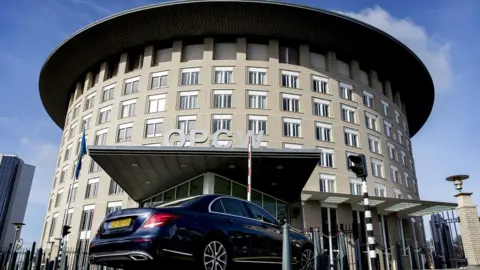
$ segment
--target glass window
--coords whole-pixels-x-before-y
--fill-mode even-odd
[[[267,212],[263,209],[252,203],[247,203],[247,205],[251,212],[253,220],[254,219],[259,220],[265,222],[267,222],[273,224],[277,224],[277,221]]]
[[[218,176],[215,176],[214,190],[214,194],[220,194],[227,195],[231,195],[231,181],[225,179]]]
[[[176,188],[176,195],[175,199],[181,199],[187,197],[188,197],[189,189],[189,182],[186,183],[181,185]]]
[[[244,186],[232,182],[232,196],[237,197],[243,199],[247,199],[247,188]]]
[[[222,204],[220,200],[218,200],[214,202],[211,207],[211,211],[221,213],[225,213],[225,211]]]
[[[268,196],[264,194],[263,197],[263,208],[271,214],[271,215],[276,216],[276,200],[272,197]]]
[[[164,194],[162,193],[156,196],[152,199],[152,204],[150,205],[155,206],[163,202],[163,196]]]
[[[226,213],[232,215],[243,217],[249,217],[249,215],[242,201],[234,199],[226,198],[222,198],[221,201]]]
[[[205,177],[201,176],[195,179],[190,182],[190,192],[189,196],[192,196],[199,195],[203,194],[203,186],[204,178]]]
[[[277,202],[277,209],[276,216],[277,220],[281,220],[280,221],[285,219],[288,220],[288,205],[285,203],[278,201]]]
[[[175,190],[174,188],[169,190],[164,193],[164,202],[169,202],[174,200],[175,198],[176,192],[175,194]]]
[[[251,202],[255,203],[256,204],[261,207],[263,207],[262,196],[263,195],[259,192],[252,190],[251,198]]]

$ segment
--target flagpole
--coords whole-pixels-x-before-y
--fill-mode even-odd
[[[252,145],[252,136],[248,136],[248,158],[248,166],[247,185],[247,200],[250,201],[251,201],[251,168],[252,164],[251,163]]]

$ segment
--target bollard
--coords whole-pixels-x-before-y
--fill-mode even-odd
[[[320,230],[317,226],[313,231],[312,242],[313,240],[314,250],[314,270],[320,270],[320,264],[321,253],[320,236]]]
[[[291,270],[291,244],[289,234],[290,228],[286,221],[282,226],[283,232],[283,239],[282,258],[282,270]]]
[[[34,270],[40,270],[41,268],[43,253],[43,249],[41,248],[40,247],[37,251],[37,253],[35,257],[35,263]]]
[[[28,263],[29,261],[27,268],[29,270],[31,270],[33,262],[33,260],[35,252],[36,242],[33,242],[32,246],[30,250],[30,256],[28,258]]]

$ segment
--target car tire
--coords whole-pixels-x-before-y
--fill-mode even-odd
[[[231,262],[230,253],[228,247],[225,242],[216,238],[210,238],[205,241],[202,247],[198,253],[197,261],[198,269],[205,270],[227,270],[231,268]]]
[[[298,266],[298,269],[305,270],[314,270],[314,251],[312,247],[311,246],[307,246],[303,248],[301,254],[300,253],[300,258]]]

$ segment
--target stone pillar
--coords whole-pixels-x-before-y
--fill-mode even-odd
[[[462,236],[462,241],[463,247],[469,268],[480,268],[480,224],[477,207],[473,202],[471,196],[474,193],[462,192],[463,181],[467,180],[470,176],[466,175],[455,175],[447,178],[446,180],[454,183],[458,193],[455,196],[458,202],[457,213],[460,223],[460,232]]]
[[[301,217],[300,222],[302,231],[306,230],[307,226],[306,219],[305,206],[305,202],[313,195],[305,194],[301,194]]]

